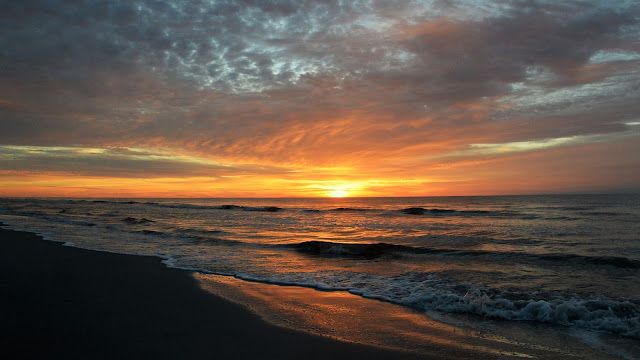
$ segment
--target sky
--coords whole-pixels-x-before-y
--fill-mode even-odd
[[[0,2],[0,196],[123,197],[239,197],[412,196],[627,192],[640,192],[640,4],[636,1],[483,1],[461,0],[409,1],[389,0],[317,1],[215,0],[163,1],[30,0]]]

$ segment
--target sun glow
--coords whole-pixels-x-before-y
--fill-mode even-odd
[[[341,198],[348,197],[360,194],[365,185],[355,182],[338,182],[340,183],[327,184],[324,188],[325,196],[333,198]]]
[[[332,190],[328,193],[329,197],[336,198],[342,198],[348,196],[348,191],[344,189],[335,189],[333,190]]]

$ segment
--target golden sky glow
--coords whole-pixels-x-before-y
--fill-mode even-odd
[[[272,168],[249,165],[230,164],[224,165],[217,161],[187,156],[150,155],[154,150],[135,148],[133,158],[122,157],[128,150],[64,148],[65,154],[60,153],[60,148],[26,148],[27,155],[15,151],[18,147],[12,148],[13,156],[0,155],[0,163],[13,163],[17,169],[0,171],[0,196],[122,197],[328,197],[452,195],[530,193],[537,188],[541,192],[549,186],[560,191],[570,191],[574,189],[598,189],[598,184],[609,176],[605,173],[597,174],[589,173],[589,168],[565,168],[567,159],[577,164],[605,164],[609,160],[602,151],[611,145],[605,141],[566,148],[560,146],[542,151],[525,151],[519,146],[508,145],[483,156],[453,153],[438,160],[421,160],[422,156],[410,157],[388,167],[363,166],[321,167],[287,164],[287,168]],[[621,156],[638,148],[638,144],[632,138],[620,143],[617,149]],[[25,171],[18,168],[30,162],[40,164],[50,162],[49,168],[43,171]],[[82,171],[72,172],[58,166],[64,163],[67,155],[74,164],[87,164]],[[109,166],[108,171],[115,173],[112,177],[103,172],[101,161],[120,163],[119,167]],[[630,175],[627,185],[632,188],[635,180]],[[40,159],[44,154],[48,154],[53,158]],[[543,174],[554,174],[550,178]],[[563,158],[553,157],[561,154]],[[486,180],[479,183],[478,178]]]
[[[48,6],[35,1],[30,7],[8,6],[6,21],[0,21],[0,41],[11,51],[0,54],[0,184],[0,196],[155,197],[320,197],[465,195],[640,191],[640,94],[639,7],[627,2],[586,1],[566,4],[453,0],[449,2],[399,2],[392,7],[376,1],[273,4],[269,1],[246,4],[197,3],[198,10],[179,2],[164,6],[144,0],[97,14],[89,4]],[[81,30],[72,19],[83,19]]]
[[[326,194],[330,197],[337,198],[341,198],[350,196],[350,193],[346,190],[341,188],[338,188],[331,190]]]

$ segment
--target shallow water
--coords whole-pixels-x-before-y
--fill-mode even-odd
[[[0,199],[0,221],[14,228],[38,232],[50,239],[68,242],[79,247],[125,253],[163,256],[169,265],[266,283],[291,284],[327,290],[346,291],[364,297],[379,299],[433,315],[471,315],[481,319],[499,319],[517,324],[526,321],[581,332],[586,340],[601,335],[636,342],[640,337],[640,195],[575,195],[569,196],[325,199],[114,199],[89,200],[69,199]]]
[[[473,321],[479,326],[467,326],[469,318],[458,315],[445,321],[435,320],[418,311],[384,302],[366,299],[345,291],[322,291],[296,286],[278,286],[241,280],[232,277],[195,273],[195,277],[203,289],[214,294],[243,305],[272,324],[345,341],[422,354],[428,358],[443,359],[529,359],[533,358],[552,359],[612,359],[617,358],[586,346],[579,339],[556,328],[550,328],[532,323],[519,323],[514,328],[476,317]],[[633,354],[638,352],[638,347],[616,346],[617,354],[631,358]]]

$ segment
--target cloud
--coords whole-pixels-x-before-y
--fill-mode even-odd
[[[214,178],[232,175],[249,175],[287,174],[287,170],[270,167],[251,165],[224,164],[201,158],[171,154],[164,152],[146,149],[112,148],[60,147],[25,146],[0,146],[0,169],[13,173],[18,172],[28,173],[33,172],[72,174],[86,176],[95,176],[125,178],[156,178],[169,177],[173,178],[206,177]]]
[[[546,139],[601,137],[615,143],[636,119],[640,109],[640,50],[636,40],[640,34],[640,6],[631,2],[580,1],[561,3],[546,1],[359,1],[151,1],[38,1],[0,3],[0,145],[87,148],[151,148],[210,161],[206,166],[171,160],[93,157],[73,152],[50,162],[30,158],[20,169],[61,171],[66,169],[105,174],[114,171],[142,177],[146,167],[150,174],[244,172],[246,168],[215,168],[216,164],[260,164],[248,166],[275,169],[346,166],[368,173],[374,167],[393,175],[406,166],[464,151],[469,156],[484,156],[476,144],[534,144],[542,151]],[[0,169],[18,166],[4,162]]]
[[[452,152],[443,157],[472,156],[485,156],[508,155],[516,153],[537,151],[559,147],[611,141],[632,137],[637,137],[638,133],[633,131],[604,135],[588,135],[552,138],[548,138],[537,140],[523,141],[503,143],[470,144],[468,149]]]

